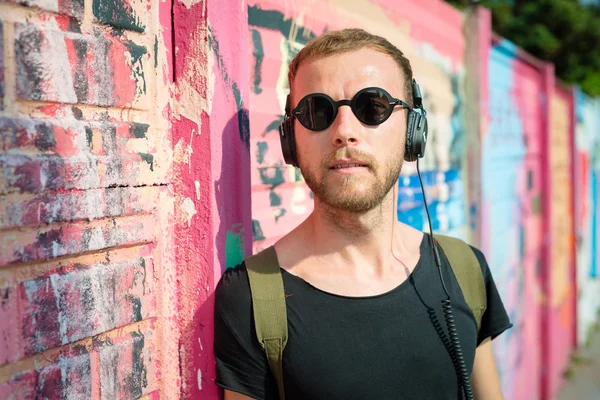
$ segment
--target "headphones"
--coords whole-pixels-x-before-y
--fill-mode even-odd
[[[408,111],[407,120],[407,128],[405,145],[404,160],[410,162],[414,161],[424,156],[425,149],[427,140],[428,128],[425,109],[423,108],[421,91],[417,82],[413,79],[412,83],[413,101],[414,107]],[[295,139],[295,133],[294,126],[295,118],[292,114],[289,93],[286,100],[285,115],[283,120],[279,127],[280,139],[284,159],[286,163],[298,168],[298,163]]]

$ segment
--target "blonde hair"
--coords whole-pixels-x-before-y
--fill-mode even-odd
[[[362,29],[352,28],[327,32],[320,36],[308,42],[306,46],[300,50],[289,65],[288,80],[290,88],[290,94],[293,90],[293,82],[299,68],[303,62],[337,54],[360,50],[366,48],[373,49],[387,55],[391,56],[396,62],[400,68],[404,76],[405,80],[404,90],[406,98],[405,100],[409,105],[413,106],[412,88],[412,82],[413,76],[410,62],[400,50],[383,37],[371,34]]]

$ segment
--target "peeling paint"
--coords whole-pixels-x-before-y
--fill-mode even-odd
[[[196,210],[194,202],[189,198],[185,198],[182,204],[181,210],[185,213],[185,220],[187,223],[188,227],[192,226],[191,225],[191,221],[194,215],[197,214],[197,210]]]
[[[201,196],[201,191],[200,182],[197,180],[195,180],[194,183],[196,191],[196,200],[200,200]]]

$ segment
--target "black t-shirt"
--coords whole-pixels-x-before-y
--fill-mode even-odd
[[[409,279],[387,293],[366,297],[349,297],[327,293],[282,269],[288,317],[288,342],[283,355],[284,386],[287,400],[304,399],[428,399],[457,399],[459,389],[457,377],[448,346],[448,333],[442,307],[445,296],[429,242],[429,236],[425,234],[420,249],[421,257]],[[256,336],[247,271],[243,263],[224,272],[215,292],[215,352],[217,367],[216,385],[258,399],[278,399],[277,386]],[[487,290],[487,308],[483,316],[479,336],[474,317],[465,301],[448,261],[441,252],[444,281],[451,297],[456,325],[467,368],[472,371],[476,347],[487,337],[493,338],[512,326],[499,295],[483,253],[474,249],[481,266]]]

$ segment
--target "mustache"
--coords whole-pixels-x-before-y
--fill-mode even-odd
[[[344,159],[352,159],[369,165],[370,168],[377,168],[377,162],[375,158],[369,154],[360,150],[350,148],[346,147],[343,147],[330,154],[323,159],[322,164],[323,168],[328,168],[331,163]]]

